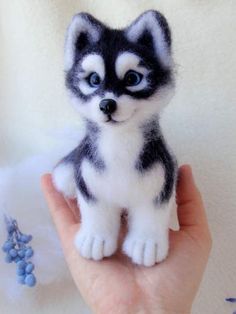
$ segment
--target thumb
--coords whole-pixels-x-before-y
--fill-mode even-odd
[[[68,235],[71,229],[75,228],[79,223],[78,219],[75,214],[70,205],[64,198],[61,193],[58,192],[55,188],[52,181],[52,176],[49,174],[44,174],[41,179],[41,185],[52,217],[58,232],[61,238]]]
[[[178,217],[181,229],[192,226],[202,225],[207,225],[207,221],[204,207],[200,192],[196,186],[190,165],[185,165],[179,168],[179,172],[177,188],[177,204],[178,208],[177,209]]]

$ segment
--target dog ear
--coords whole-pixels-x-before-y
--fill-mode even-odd
[[[152,49],[164,67],[168,68],[172,65],[171,48],[171,34],[170,29],[166,20],[164,16],[160,12],[151,10],[145,12],[136,19],[125,31],[127,39],[131,42],[136,43],[142,45],[147,49]]]
[[[87,13],[80,13],[75,15],[72,20],[68,28],[66,37],[65,46],[65,71],[69,71],[73,65],[80,54],[86,50],[89,46],[93,44],[99,40],[103,29],[103,25],[91,15]]]

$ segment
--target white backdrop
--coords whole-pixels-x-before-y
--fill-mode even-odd
[[[63,46],[65,29],[72,15],[81,10],[90,12],[100,19],[114,27],[124,26],[144,10],[152,8],[157,9],[165,14],[172,28],[174,43],[174,51],[178,75],[177,89],[175,97],[163,115],[162,124],[166,135],[178,158],[180,164],[187,162],[192,164],[199,185],[204,197],[214,241],[214,245],[207,271],[192,313],[217,314],[232,313],[236,308],[224,301],[225,297],[236,296],[236,252],[235,248],[236,232],[236,139],[236,88],[235,84],[236,74],[236,18],[236,0],[222,0],[195,1],[185,0],[129,0],[71,0],[67,1],[59,0],[0,0],[0,147],[0,166],[14,163],[34,153],[44,152],[53,147],[54,141],[48,134],[55,129],[79,124],[79,118],[76,112],[71,108],[64,89],[63,74]],[[48,299],[46,291],[33,309],[22,309],[22,313],[86,313],[80,309],[76,289],[70,285],[70,297],[63,298],[63,287],[51,287],[55,292],[55,298]],[[0,313],[15,313],[15,309],[6,304],[4,299],[0,298]],[[21,313],[19,307],[16,312]]]

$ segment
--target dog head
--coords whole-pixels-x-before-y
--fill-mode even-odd
[[[173,64],[171,52],[171,34],[166,19],[158,11],[146,11],[129,26],[121,30],[111,29],[87,13],[81,13],[74,16],[67,32],[65,47],[65,59],[66,85],[71,95],[74,104],[84,118],[102,125],[118,125],[157,114],[169,101],[173,93],[174,82],[173,77]]]

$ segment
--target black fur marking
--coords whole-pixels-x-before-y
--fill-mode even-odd
[[[170,199],[172,193],[175,186],[177,164],[175,159],[169,152],[167,148],[159,127],[158,119],[157,118],[147,122],[142,128],[143,129],[144,141],[144,145],[136,164],[136,169],[141,172],[147,171],[153,167],[156,163],[161,163],[164,169],[165,175],[165,179],[163,187],[160,195],[156,197],[154,201],[156,204],[166,202]]]
[[[99,31],[100,37],[96,43],[85,44],[90,40],[90,34],[82,33],[81,32],[76,44],[76,51],[74,63],[71,69],[66,74],[66,86],[74,95],[82,100],[85,106],[87,100],[90,100],[95,94],[103,96],[106,91],[112,91],[116,96],[125,95],[129,95],[137,99],[146,99],[151,96],[161,87],[173,81],[172,74],[172,70],[164,67],[157,56],[154,51],[153,41],[151,33],[147,30],[143,32],[137,42],[133,43],[128,40],[125,33],[128,28],[121,30],[112,29],[103,24],[88,14],[82,13],[82,15],[95,29]],[[148,86],[142,90],[134,92],[127,90],[123,80],[120,80],[117,76],[115,70],[115,62],[118,56],[123,51],[129,51],[137,55],[141,58],[143,66],[145,66],[150,72],[147,78],[148,82]],[[88,95],[84,95],[79,88],[79,82],[78,73],[81,69],[80,64],[85,55],[95,53],[101,55],[105,62],[105,71],[106,75],[104,80],[94,92]],[[162,29],[169,47],[171,47],[171,34],[166,20],[159,12],[153,11]]]
[[[84,32],[82,32],[77,39],[75,46],[76,51],[80,51],[84,49],[87,45],[88,47],[89,42],[88,35]]]
[[[89,190],[83,177],[81,173],[81,164],[84,159],[88,159],[93,166],[99,171],[103,171],[105,169],[105,165],[103,161],[99,156],[96,141],[97,143],[97,138],[99,131],[98,127],[94,123],[87,121],[87,133],[86,135],[78,147],[73,150],[70,154],[65,157],[61,162],[72,163],[75,171],[75,178],[77,186],[82,195],[89,201],[96,201],[95,197]]]
[[[76,176],[75,174],[76,180],[76,182],[79,189],[81,193],[86,199],[88,201],[96,201],[95,197],[92,195],[90,191],[89,192],[86,184],[82,176],[80,171],[76,171]]]
[[[145,31],[138,39],[138,43],[143,46],[147,49],[154,51],[153,39],[151,34],[147,31]]]

